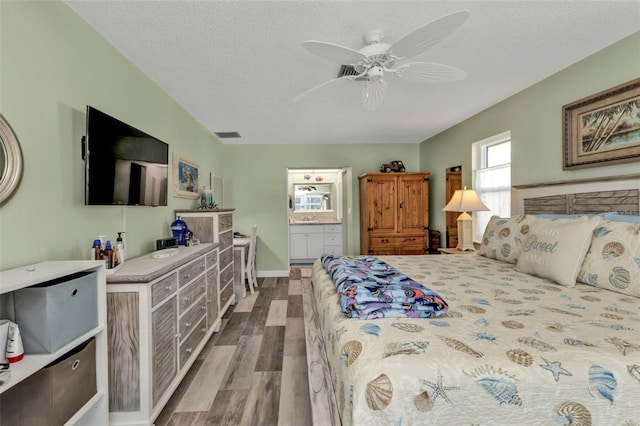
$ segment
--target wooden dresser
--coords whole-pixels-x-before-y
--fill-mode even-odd
[[[192,209],[190,210],[176,210],[176,217],[181,216],[182,220],[186,223],[188,228],[201,243],[218,243],[219,259],[219,283],[222,301],[221,305],[227,302],[231,296],[235,294],[238,300],[244,289],[244,280],[234,280],[233,219],[233,211],[236,209],[222,209],[210,210]],[[234,291],[234,285],[238,287]]]
[[[232,291],[225,293],[219,282],[219,271],[222,266],[218,243],[205,243],[189,247],[180,246],[176,255],[157,258],[150,254],[126,260],[122,268],[111,274],[107,274],[107,328],[109,359],[109,425],[151,425],[171,396],[213,332],[220,329],[222,315],[235,300]]]
[[[382,255],[429,254],[429,236],[428,227],[429,223],[428,186],[430,173],[426,172],[405,173],[366,173],[359,176],[360,186],[360,254]]]

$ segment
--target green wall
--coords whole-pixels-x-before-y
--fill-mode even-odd
[[[359,213],[358,176],[366,172],[377,172],[382,163],[394,160],[402,160],[408,171],[418,171],[419,144],[350,144],[334,145],[316,144],[314,145],[224,145],[225,207],[232,207],[236,209],[234,217],[234,228],[247,233],[254,223],[258,225],[257,264],[257,271],[286,271],[288,267],[288,249],[287,168],[330,168],[351,167],[353,193],[351,218],[345,217],[345,221],[350,221],[349,233],[356,246],[347,254],[359,254]]]
[[[45,260],[86,259],[93,239],[98,235],[116,236],[116,231],[126,231],[127,250],[130,257],[153,251],[155,239],[169,236],[174,209],[191,208],[195,201],[172,196],[173,176],[169,178],[169,207],[84,207],[84,163],[80,155],[80,138],[84,135],[85,109],[88,103],[170,144],[170,151],[199,163],[203,177],[210,172],[225,176],[225,207],[235,208],[235,229],[246,232],[254,222],[259,225],[258,271],[286,271],[288,254],[286,192],[286,168],[351,166],[353,191],[349,235],[355,246],[349,254],[357,253],[359,241],[358,175],[377,170],[382,162],[403,160],[409,171],[431,171],[431,227],[444,231],[444,217],[439,206],[444,206],[444,168],[462,163],[464,183],[470,184],[470,143],[511,129],[513,138],[513,184],[517,184],[637,172],[638,163],[563,173],[561,163],[561,105],[640,76],[640,34],[636,34],[420,144],[264,145],[224,145],[118,52],[61,1],[0,1],[0,110],[16,132],[23,150],[24,170],[20,186],[14,197],[0,207],[0,270]]]
[[[117,231],[126,231],[127,252],[131,256],[153,251],[155,239],[171,236],[169,225],[173,219],[173,209],[193,207],[193,200],[172,197],[173,179],[169,177],[169,207],[84,207],[84,162],[81,157],[81,138],[85,132],[85,110],[88,103],[168,143],[171,151],[198,162],[205,175],[210,171],[219,172],[222,167],[222,143],[102,38],[62,2],[42,1],[0,1],[0,111],[9,122],[20,141],[24,159],[24,169],[21,183],[15,196],[0,207],[0,270],[46,260],[87,259],[92,241],[97,235],[107,235],[115,240]]]
[[[463,184],[471,187],[471,144],[509,130],[512,137],[512,185],[517,185],[629,174],[640,172],[640,162],[567,171],[562,170],[562,106],[634,79],[640,77],[640,31],[603,50],[571,66],[449,129],[423,142],[420,146],[420,168],[431,172],[430,187],[430,227],[441,231],[445,236],[445,213],[440,211],[445,204],[445,168],[457,165],[463,165]]]

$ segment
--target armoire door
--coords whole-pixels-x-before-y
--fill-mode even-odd
[[[457,217],[461,214],[458,212],[446,212],[447,247],[456,247],[458,243]],[[457,189],[462,189],[462,182],[461,171],[447,171],[446,176],[446,203],[448,203]]]
[[[366,199],[366,214],[368,218],[368,226],[372,235],[380,233],[385,233],[396,232],[397,220],[397,195],[396,176],[390,174],[386,176],[367,177],[367,190],[365,195]]]
[[[428,178],[421,175],[407,175],[405,176],[398,176],[398,233],[422,233],[428,230],[429,217],[428,206]]]

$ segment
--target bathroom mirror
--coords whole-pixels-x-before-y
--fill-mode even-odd
[[[334,183],[305,183],[303,184],[294,184],[294,200],[293,207],[295,212],[321,212],[332,211],[334,203],[335,203],[333,191]]]
[[[19,143],[15,134],[6,119],[0,113],[0,205],[4,203],[14,192],[17,188],[22,174],[22,155]]]

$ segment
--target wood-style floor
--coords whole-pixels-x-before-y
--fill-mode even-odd
[[[289,278],[258,278],[258,290],[252,295],[247,291],[247,297],[239,301],[225,313],[220,332],[213,335],[156,421],[155,426],[248,425],[286,425],[305,426],[311,424],[311,420],[302,303],[301,275],[308,277],[310,270],[292,269]]]

